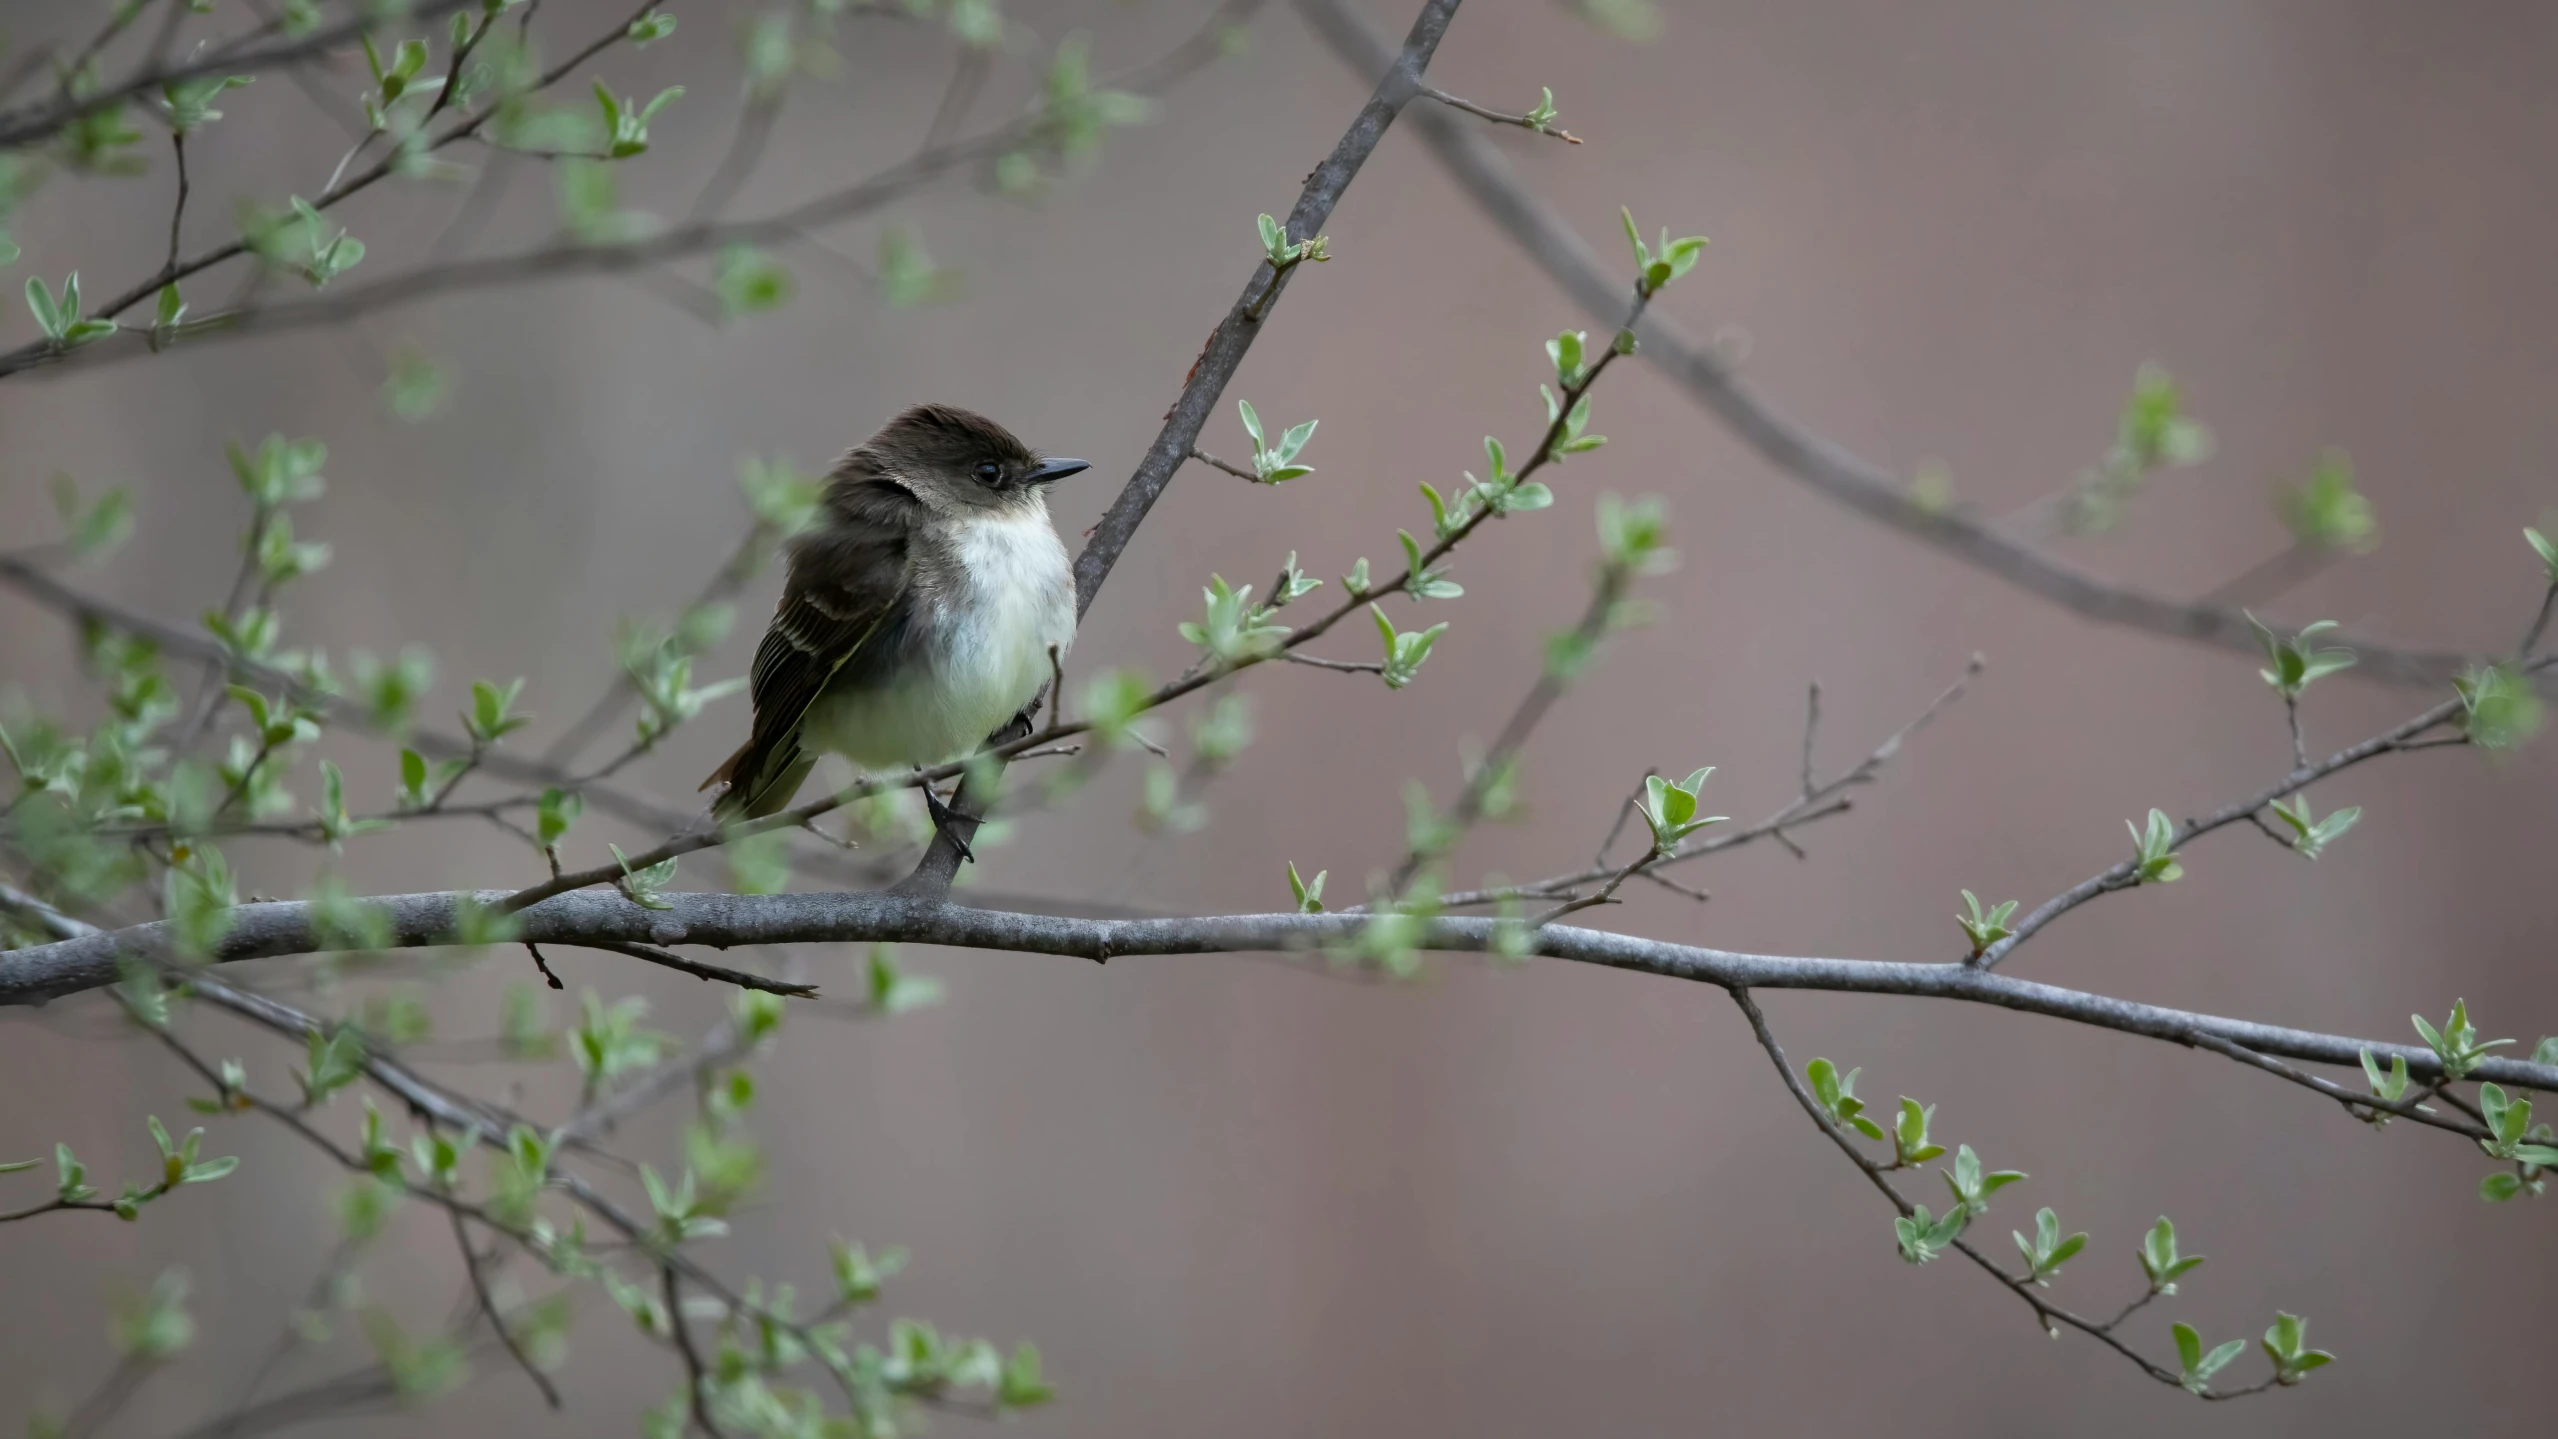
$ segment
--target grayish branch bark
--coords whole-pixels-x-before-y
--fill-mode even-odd
[[[649,911],[610,891],[578,891],[553,897],[517,913],[518,937],[539,943],[583,944],[595,941],[728,948],[742,945],[887,941],[1059,955],[1102,961],[1118,957],[1312,950],[1350,944],[1370,918],[1356,915],[1267,914],[1132,920],[1088,919],[975,908],[887,893],[771,895],[669,894],[667,911]],[[2417,1076],[2439,1076],[2440,1061],[2426,1048],[2197,1013],[2013,978],[1959,963],[1914,963],[1734,952],[1567,926],[1551,926],[1532,935],[1539,955],[1727,988],[1802,989],[1943,999],[2005,1008],[2179,1044],[2207,1034],[2270,1056],[2352,1066],[2366,1048],[2382,1061],[2402,1055]],[[37,1003],[116,982],[119,954],[161,953],[171,941],[166,926],[155,922],[0,954],[0,1005]],[[318,952],[330,947],[315,927],[311,906],[299,901],[241,905],[215,957],[222,962]],[[493,908],[508,892],[410,894],[374,899],[400,948],[450,942],[462,898]],[[1418,948],[1479,953],[1493,947],[1501,920],[1452,916],[1430,921],[1419,931]],[[2558,1067],[2497,1058],[2477,1069],[2475,1078],[2558,1092]],[[495,1133],[503,1127],[484,1113],[475,1117]]]

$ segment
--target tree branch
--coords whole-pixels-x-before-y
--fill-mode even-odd
[[[0,150],[42,143],[79,118],[146,95],[169,83],[221,74],[250,73],[292,64],[354,42],[383,23],[365,6],[357,18],[322,28],[304,36],[261,45],[255,42],[265,34],[264,27],[245,39],[173,65],[151,64],[91,94],[75,97],[65,94],[46,102],[29,104],[0,114]],[[479,0],[414,0],[405,16],[423,30],[432,30],[430,22]]]
[[[45,340],[0,353],[0,378],[33,369],[54,375],[134,358],[180,342],[331,326],[365,313],[442,294],[540,281],[578,274],[620,274],[740,244],[782,244],[802,238],[809,229],[866,215],[949,173],[1001,154],[1036,136],[1054,117],[1047,105],[976,137],[923,150],[852,185],[764,217],[730,222],[703,216],[641,240],[555,243],[515,253],[431,264],[372,283],[341,287],[316,298],[207,315],[164,332],[131,329],[70,350]],[[1109,84],[1141,93],[1165,86],[1216,55],[1194,37],[1169,55]],[[325,192],[314,204],[322,210],[395,172],[397,153]],[[472,114],[426,144],[429,152],[474,136],[496,111],[492,105]],[[245,241],[234,241],[180,265],[169,278],[181,278],[249,252]],[[547,86],[625,33],[618,28],[543,76],[536,89]],[[155,292],[164,279],[157,278],[106,303],[95,314],[108,319]],[[1220,16],[1257,5],[1260,0],[1231,0]]]
[[[1913,1213],[1913,1206],[1889,1179],[1886,1168],[1859,1149],[1826,1113],[1795,1072],[1747,988],[1733,988],[1730,993],[1747,1018],[1758,1041],[1780,1073],[1790,1094],[1820,1129],[1905,1218]],[[2029,1305],[2039,1325],[2052,1333],[2061,1324],[2088,1335],[2125,1358],[2154,1381],[2182,1388],[2181,1377],[2141,1355],[2116,1337],[2112,1330],[2139,1305],[2135,1303],[2112,1321],[2100,1324],[2044,1301],[2030,1282],[2011,1276],[1962,1237],[1956,1237],[1951,1246]],[[2269,1387],[2262,1385],[2247,1390],[2203,1391],[2202,1398],[2234,1398]]]
[[[1657,311],[1638,327],[1644,357],[1781,472],[1839,503],[1933,546],[2013,586],[2093,620],[2254,656],[2259,647],[2243,614],[2225,606],[2178,601],[2087,575],[1973,517],[1923,504],[1904,481],[1780,414],[1742,387],[1724,362]],[[1571,298],[1597,320],[1610,321],[1621,299],[1621,287],[1575,231],[1523,186],[1499,149],[1472,125],[1440,110],[1424,109],[1412,118],[1423,140],[1464,190]],[[1374,74],[1387,63],[1381,43],[1343,0],[1298,0],[1298,9],[1342,61],[1360,75]],[[2443,682],[2469,665],[2469,656],[2394,648],[2359,639],[2348,640],[2362,658],[2357,674],[2400,684],[2427,685]]]
[[[2330,775],[2382,755],[2429,746],[2418,738],[2462,714],[2464,701],[2457,696],[2425,710],[2400,725],[2336,753],[2316,764],[2297,767],[2279,782],[2255,794],[2186,823],[2175,831],[2170,848],[2180,848],[2206,833],[2250,819],[2270,803],[2285,798]],[[2010,935],[1985,949],[1969,962],[1991,969],[2040,930],[2063,915],[2101,895],[2138,884],[2139,860],[2123,860],[2045,902],[2019,923]],[[2544,656],[2519,666],[2528,675],[2558,664],[2558,656]]]
[[[581,891],[552,897],[517,914],[518,938],[546,944],[583,944],[591,940],[729,948],[748,945],[890,941],[1089,958],[1311,950],[1353,943],[1370,918],[1353,914],[1268,914],[1156,919],[1092,919],[976,908],[885,893],[738,895],[669,892],[666,911],[646,910],[609,891]],[[1548,957],[1729,988],[1802,989],[1943,999],[2031,1013],[2182,1045],[2199,1032],[2272,1056],[2354,1066],[2366,1048],[2382,1061],[2404,1056],[2413,1075],[2437,1077],[2442,1066],[2428,1048],[2202,1014],[2023,980],[1956,963],[1916,963],[1734,952],[1567,926],[1552,926],[1534,934],[1534,952]],[[119,955],[156,953],[170,941],[168,926],[155,922],[0,954],[0,1006],[35,1003],[115,983]],[[240,905],[213,957],[218,963],[325,951],[330,947],[305,901]],[[507,897],[504,891],[414,893],[372,899],[399,948],[451,944],[461,900],[492,908]],[[1446,916],[1417,926],[1416,949],[1484,953],[1502,936],[1500,920]],[[2558,1091],[2558,1066],[2491,1058],[2474,1075],[2511,1086]],[[498,1134],[504,1129],[489,1113],[455,1109],[429,1096],[411,1102],[441,1105],[435,1116],[460,1128],[474,1121]],[[191,981],[204,988],[216,983],[200,972]],[[237,996],[252,1007],[272,1002]]]

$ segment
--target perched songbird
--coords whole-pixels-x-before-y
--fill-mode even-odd
[[[971,753],[1035,698],[1075,635],[1076,583],[1045,504],[1044,486],[1089,467],[1081,459],[1043,459],[994,422],[954,406],[924,405],[908,409],[843,458],[829,476],[818,518],[788,545],[788,582],[751,670],[752,736],[702,786],[726,783],[713,808],[723,821],[761,817],[786,808],[821,753],[840,753],[865,772],[936,765]],[[937,824],[946,827],[947,809],[928,786],[924,794]]]

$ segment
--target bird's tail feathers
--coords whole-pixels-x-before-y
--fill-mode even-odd
[[[726,785],[712,801],[713,816],[724,824],[762,818],[786,808],[814,766],[814,758],[803,755],[795,742],[788,742],[760,754],[751,739],[707,778],[699,788]]]

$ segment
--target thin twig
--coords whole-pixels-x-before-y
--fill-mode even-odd
[[[464,1216],[459,1209],[447,1210],[454,1239],[479,1310],[513,1359],[538,1389],[548,1407],[556,1411],[563,1407],[563,1401],[555,1385],[525,1350],[497,1307],[482,1271],[481,1260],[473,1248]]]
[[[1901,749],[1963,695],[1971,681],[1984,671],[1987,660],[1975,652],[1960,676],[1921,713],[1890,735],[1853,768],[1817,786],[1811,795],[1797,797],[1763,820],[1736,830],[1725,830],[1698,841],[1683,843],[1653,868],[1689,861],[1751,844],[1762,839],[1774,839],[1801,854],[1786,836],[1786,831],[1849,811],[1853,805],[1844,792],[1872,781]],[[1588,869],[1502,888],[1450,893],[1439,900],[1443,910],[1499,902],[1508,897],[1547,897],[1606,879],[1615,870],[1601,855]]]
[[[1251,483],[1258,484],[1263,483],[1256,473],[1221,459],[1193,446],[1188,457]]]
[[[184,132],[173,130],[170,136],[175,169],[176,191],[169,222],[167,256],[162,271],[173,276],[179,263],[182,224],[190,193],[190,180],[187,162]],[[174,8],[177,0],[171,0]]]
[[[2380,756],[2430,747],[2421,737],[2431,730],[2453,722],[2463,711],[2465,701],[2457,697],[2431,707],[2393,728],[2340,751],[2315,764],[2299,765],[2274,785],[2176,828],[2170,848],[2180,848],[2203,835],[2245,820],[2276,800],[2283,799],[2330,775]],[[2052,921],[2104,894],[2136,886],[2139,863],[2137,858],[2118,862],[2045,902],[2018,924],[2015,931],[1967,962],[1991,969]],[[2543,656],[2520,667],[2528,675],[2558,664],[2558,656]]]
[[[1914,1207],[1889,1179],[1887,1168],[1867,1155],[1838,1127],[1796,1073],[1747,988],[1735,987],[1729,992],[1746,1017],[1758,1041],[1780,1073],[1788,1091],[1826,1137],[1854,1164],[1903,1217],[1913,1215]],[[2142,1356],[2112,1333],[2114,1323],[2098,1323],[2046,1302],[2032,1283],[2007,1273],[1963,1238],[1954,1238],[1951,1246],[2014,1293],[2031,1308],[2039,1326],[2053,1333],[2059,1325],[2078,1330],[2121,1355],[2154,1381],[2182,1388],[2182,1376]],[[2202,1398],[2231,1398],[2263,1389],[2243,1391],[2202,1391]]]
[[[691,1420],[713,1439],[724,1439],[723,1431],[718,1426],[709,1408],[706,1367],[693,1339],[685,1313],[677,1269],[671,1262],[661,1266],[662,1285],[671,1336],[684,1365]]]
[[[623,955],[691,975],[699,979],[730,984],[743,989],[762,991],[795,998],[816,997],[816,985],[772,978],[750,972],[696,961],[655,946],[636,942],[614,940],[572,941],[580,946]]]
[[[1560,139],[1572,145],[1582,145],[1582,140],[1548,121],[1541,122],[1524,113],[1518,114],[1495,111],[1425,83],[1419,91],[1422,95],[1440,104],[1497,124],[1520,127],[1534,133]]]
[[[1378,674],[1383,673],[1385,666],[1380,662],[1338,661],[1291,651],[1282,655],[1284,662],[1340,672]]]

